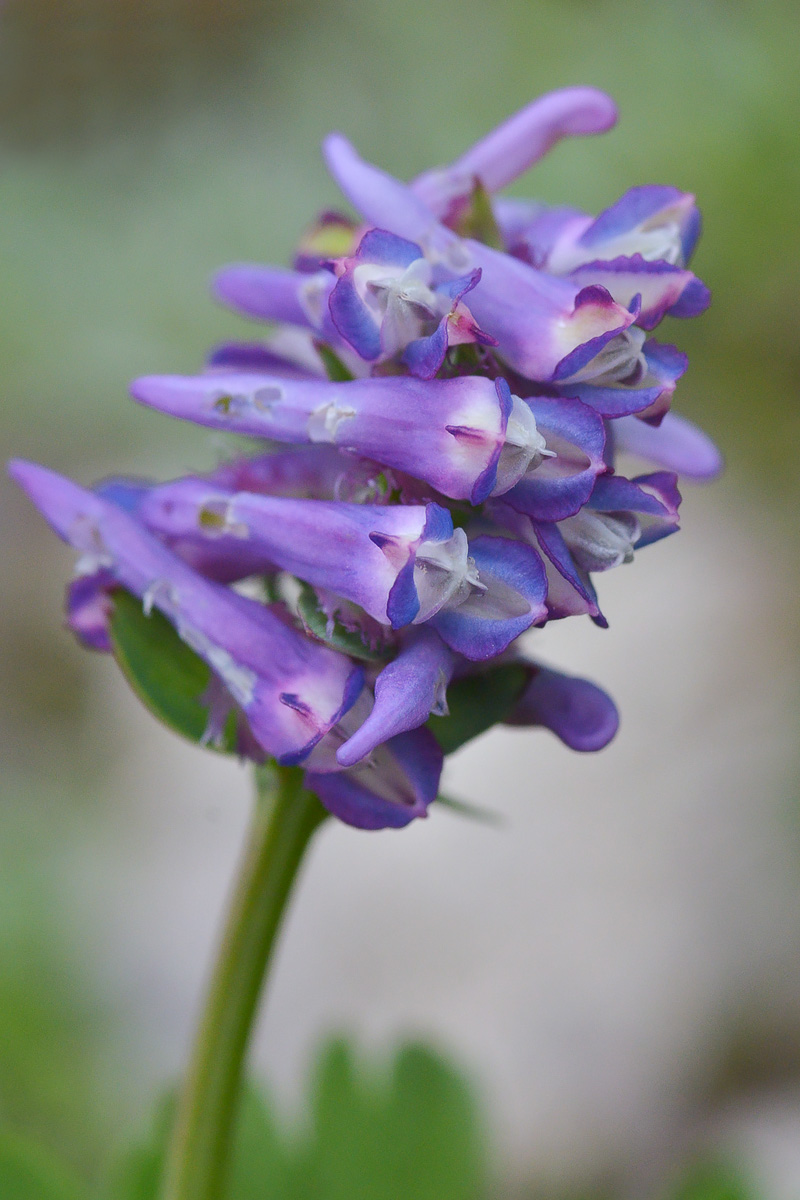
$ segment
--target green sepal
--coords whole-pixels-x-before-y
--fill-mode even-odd
[[[88,1200],[89,1191],[67,1168],[46,1149],[35,1142],[8,1130],[0,1131],[0,1196],[5,1200]]]
[[[201,743],[208,724],[208,706],[202,700],[211,680],[211,669],[180,637],[168,620],[154,608],[147,616],[140,600],[122,588],[114,591],[110,630],[113,649],[117,661],[133,690],[144,704],[162,723],[192,742]],[[210,749],[229,754],[236,753],[236,713],[230,712],[219,744],[204,743]]]
[[[509,714],[527,682],[528,673],[522,665],[511,663],[457,680],[448,686],[447,699],[449,713],[445,716],[431,716],[426,724],[437,739],[445,754],[451,753],[467,742],[503,720]]]
[[[505,249],[503,238],[494,214],[490,195],[476,178],[467,208],[461,215],[456,226],[456,231],[460,236],[473,239],[501,251]]]
[[[328,630],[329,618],[321,609],[315,591],[308,585],[303,583],[297,603],[298,613],[306,629],[313,637],[345,655],[364,661],[374,662],[382,660],[386,655],[379,649],[373,649],[366,644],[358,631],[348,631],[339,620],[334,619],[329,634]]]
[[[352,381],[355,377],[338,356],[327,344],[319,340],[314,340],[314,346],[322,362],[329,380],[333,382],[343,382]]]

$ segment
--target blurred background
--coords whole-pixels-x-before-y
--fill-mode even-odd
[[[381,1062],[402,1039],[423,1038],[472,1086],[477,1123],[487,1130],[493,1195],[658,1198],[697,1156],[729,1161],[765,1200],[795,1200],[800,1193],[800,822],[798,818],[798,334],[800,23],[794,0],[500,0],[394,4],[391,0],[7,0],[0,14],[0,244],[4,265],[2,449],[90,481],[114,471],[164,476],[217,461],[225,441],[139,408],[125,396],[133,375],[197,370],[209,345],[256,329],[211,303],[206,280],[226,260],[284,262],[315,211],[338,200],[317,153],[322,134],[341,127],[367,156],[403,178],[450,158],[535,94],[572,83],[594,84],[614,94],[622,119],[611,135],[563,143],[513,191],[598,212],[633,183],[666,182],[697,193],[706,226],[694,266],[715,294],[702,319],[661,329],[691,355],[675,408],[710,430],[729,460],[725,480],[709,489],[686,488],[684,532],[599,581],[609,632],[575,620],[534,635],[542,659],[596,679],[617,698],[624,722],[616,742],[602,756],[579,758],[543,733],[492,732],[457,755],[445,783],[449,793],[499,810],[501,828],[471,824],[444,810],[400,834],[367,835],[327,826],[315,846],[289,923],[256,1042],[255,1073],[288,1121],[302,1113],[303,1084],[319,1040],[341,1030]],[[81,651],[61,628],[61,596],[72,558],[8,482],[2,482],[0,657],[0,1118],[6,1127],[42,1140],[87,1179],[100,1180],[123,1145],[146,1130],[154,1102],[181,1064],[250,799],[247,773],[156,728],[106,659]]]

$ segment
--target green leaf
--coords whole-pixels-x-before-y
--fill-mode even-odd
[[[469,1086],[450,1066],[433,1051],[415,1042],[401,1047],[388,1071],[380,1072],[359,1062],[347,1041],[338,1040],[331,1043],[321,1056],[312,1097],[313,1128],[301,1162],[295,1195],[306,1200],[424,1200],[472,1200],[485,1194],[485,1141]]]
[[[329,634],[328,629],[329,617],[321,610],[315,591],[309,586],[303,583],[298,600],[298,611],[305,627],[312,636],[344,654],[365,661],[380,661],[384,656],[380,648],[373,649],[367,645],[357,631],[349,631],[335,618]]]
[[[0,1196],[5,1200],[87,1200],[88,1190],[67,1168],[40,1145],[9,1131],[1,1131],[0,1136]]]
[[[458,680],[450,685],[447,692],[448,716],[431,716],[427,724],[438,740],[445,754],[451,753],[470,740],[504,719],[508,714],[521,693],[527,680],[527,671],[518,664],[507,664]]]
[[[278,1119],[274,1105],[261,1089],[246,1087],[238,1120],[230,1184],[224,1200],[399,1200],[481,1200],[486,1194],[486,1135],[469,1085],[442,1057],[417,1042],[401,1046],[390,1064],[361,1061],[348,1041],[336,1038],[321,1049],[301,1123],[293,1129]],[[125,1156],[102,1200],[157,1200],[173,1103],[161,1106],[150,1139]]]
[[[141,601],[123,589],[114,591],[114,608],[111,620],[111,637],[116,659],[131,686],[142,701],[160,721],[192,742],[201,743],[207,726],[209,706],[202,700],[211,680],[211,669],[180,637],[168,620],[154,608],[148,616],[144,612]],[[229,716],[220,746],[208,746],[224,753],[236,753],[236,715],[232,712]]]
[[[463,237],[471,238],[499,250],[505,250],[504,241],[494,214],[490,195],[478,180],[476,179],[468,206],[459,219],[456,228],[458,233]]]
[[[756,1192],[736,1169],[729,1163],[718,1161],[705,1161],[693,1165],[681,1180],[676,1188],[669,1193],[670,1200],[756,1200]]]
[[[322,361],[329,380],[333,382],[344,382],[353,380],[355,377],[338,356],[327,344],[321,341],[315,340],[314,345],[317,352]]]

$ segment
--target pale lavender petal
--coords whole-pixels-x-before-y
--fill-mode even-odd
[[[658,426],[652,426],[634,417],[624,417],[613,423],[613,436],[616,449],[649,460],[658,466],[696,480],[712,480],[721,473],[724,463],[721,453],[706,433],[685,418],[669,411]]]
[[[439,217],[446,218],[453,199],[468,194],[476,178],[488,192],[493,192],[505,187],[542,158],[563,137],[601,133],[611,128],[617,120],[616,107],[610,97],[594,88],[570,87],[544,94],[523,108],[478,142],[448,167],[427,172],[412,183],[415,194]]]

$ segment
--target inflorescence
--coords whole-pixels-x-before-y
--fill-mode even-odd
[[[323,143],[327,166],[359,217],[325,212],[303,240],[292,271],[249,264],[225,267],[214,280],[216,296],[235,310],[276,326],[261,342],[221,345],[197,376],[147,376],[134,381],[131,394],[143,404],[214,429],[291,446],[227,460],[213,472],[162,484],[113,479],[89,491],[40,466],[16,460],[10,471],[60,536],[81,553],[67,601],[68,623],[87,647],[112,651],[114,609],[124,591],[137,598],[145,614],[157,609],[208,669],[206,741],[219,743],[233,720],[236,750],[242,757],[303,766],[307,785],[333,814],[360,828],[398,827],[423,814],[438,792],[449,692],[467,696],[477,731],[498,670],[514,685],[493,720],[548,727],[574,750],[598,750],[614,736],[618,721],[614,704],[598,687],[528,660],[519,636],[551,620],[582,614],[605,626],[592,578],[678,528],[677,474],[710,479],[721,469],[719,455],[704,433],[669,411],[672,393],[687,364],[683,353],[648,336],[665,315],[691,318],[706,309],[710,293],[687,267],[701,227],[693,196],[665,186],[635,186],[599,215],[494,196],[564,136],[604,132],[617,120],[612,100],[591,88],[568,88],[535,100],[451,164],[404,184],[361,159],[343,136],[334,133]],[[615,470],[620,453],[635,456],[656,469],[628,478]]]

